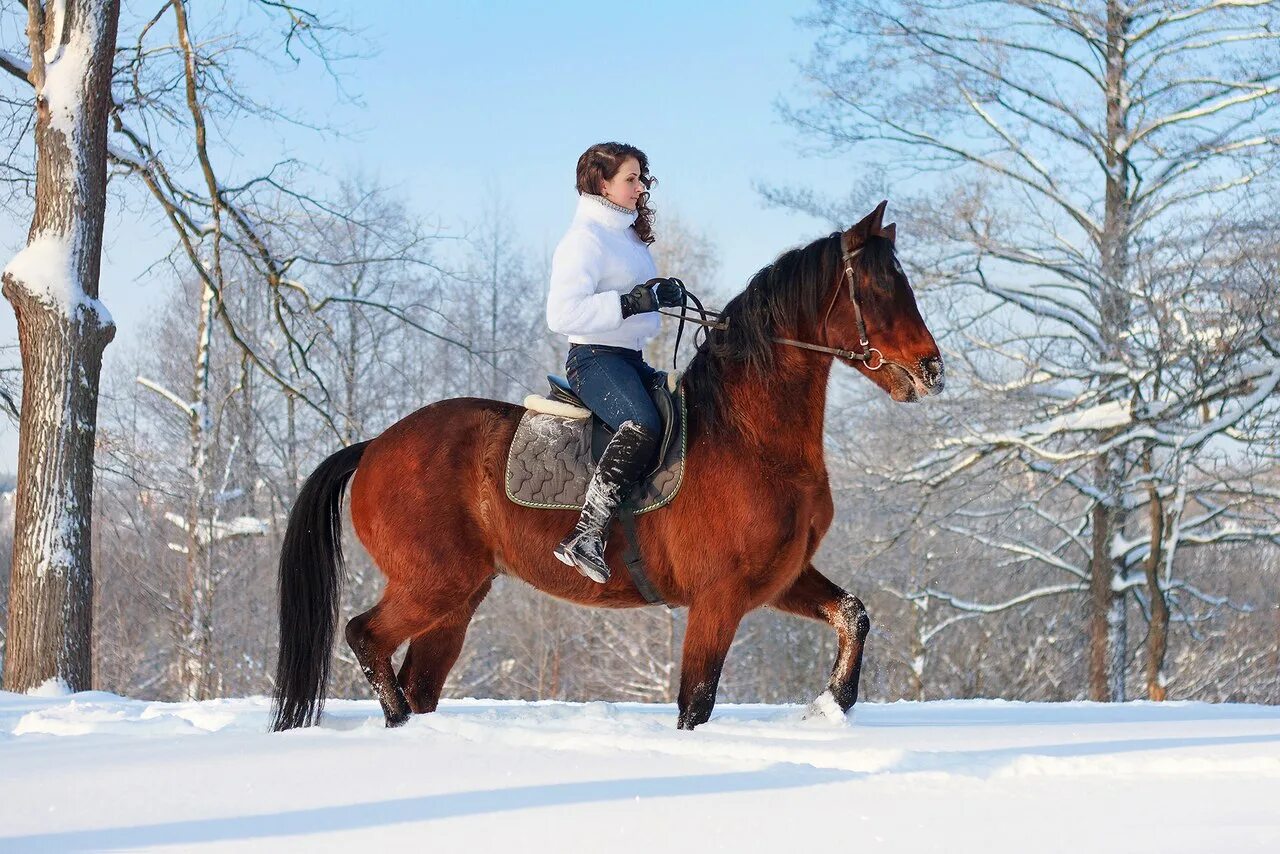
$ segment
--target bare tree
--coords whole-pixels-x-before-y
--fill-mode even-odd
[[[243,391],[243,385],[230,389],[219,406],[211,397],[213,374],[214,293],[207,285],[201,285],[189,401],[150,378],[138,376],[138,382],[175,406],[187,424],[186,468],[181,479],[186,499],[183,512],[167,512],[164,517],[181,531],[185,542],[168,545],[186,556],[186,571],[179,598],[174,667],[183,700],[208,700],[214,692],[212,660],[214,596],[227,571],[218,565],[218,544],[241,537],[264,535],[268,523],[248,515],[225,520],[222,511],[231,492],[231,477],[241,438],[235,434],[222,455],[221,477],[217,474],[213,445],[227,398]]]
[[[446,310],[461,339],[471,342],[468,350],[454,355],[465,360],[465,374],[457,377],[467,393],[502,400],[521,400],[527,393],[545,388],[540,374],[545,373],[550,335],[545,326],[543,288],[536,267],[529,262],[527,251],[521,244],[514,224],[496,192],[489,197],[481,221],[471,230],[457,274],[450,277],[445,298]]]
[[[968,401],[1000,399],[1011,407],[946,408],[949,437],[907,475],[933,488],[962,473],[1025,471],[1037,475],[1037,492],[1003,508],[1034,514],[1059,536],[1039,545],[995,536],[971,519],[951,522],[992,547],[1065,573],[1067,580],[1046,586],[1045,596],[1088,588],[1089,696],[1121,700],[1125,695],[1127,604],[1132,595],[1150,620],[1148,695],[1163,697],[1162,663],[1170,596],[1219,600],[1175,579],[1174,555],[1197,544],[1277,538],[1264,491],[1251,485],[1258,470],[1274,463],[1261,452],[1274,430],[1276,408],[1269,394],[1280,382],[1274,303],[1260,298],[1240,243],[1257,228],[1248,203],[1274,174],[1280,68],[1276,2],[1122,3],[1117,0],[1072,5],[1024,0],[868,3],[825,0],[810,21],[822,34],[809,69],[819,100],[787,114],[798,126],[836,150],[854,147],[903,180],[936,172],[948,195],[918,206],[917,227],[934,238],[932,258],[916,257],[916,279],[952,289],[958,329],[950,341],[952,362],[967,368]]]
[[[91,683],[92,572],[90,543],[94,443],[101,355],[115,332],[109,316],[97,299],[106,186],[106,119],[110,101],[111,66],[119,10],[117,2],[29,2],[27,32],[30,63],[20,67],[15,57],[4,56],[4,67],[27,78],[35,93],[36,199],[27,247],[4,268],[3,291],[17,315],[24,374],[17,500],[4,683],[9,690],[23,691],[54,677],[77,689],[87,689]]]

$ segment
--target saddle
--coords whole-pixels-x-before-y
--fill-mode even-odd
[[[548,375],[549,396],[528,395],[523,402],[527,412],[522,416],[509,450],[505,476],[507,498],[523,506],[547,509],[581,509],[588,481],[613,433],[612,429],[588,409],[561,376]],[[661,508],[673,499],[683,478],[687,410],[676,379],[661,372],[649,392],[664,425],[650,471],[637,485],[623,507],[637,514]]]
[[[588,409],[585,403],[575,394],[565,378],[557,375],[546,375],[550,388],[551,399],[586,411],[591,427],[591,454],[593,464],[597,464],[615,430]],[[669,386],[673,385],[665,372],[659,372],[654,382],[648,390],[662,421],[662,429],[654,459],[654,466],[648,474],[653,473],[664,459],[675,432],[675,419],[678,414],[675,409],[674,392]],[[526,408],[530,402],[526,400]]]

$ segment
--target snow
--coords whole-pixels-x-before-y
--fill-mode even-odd
[[[215,542],[238,537],[263,536],[270,528],[270,521],[252,516],[241,516],[226,520],[201,518],[198,523],[196,534],[197,541],[203,545],[208,545],[211,541]],[[185,532],[189,533],[186,519],[178,514],[166,511],[164,518]],[[170,549],[186,551],[184,549],[170,544]]]
[[[3,275],[19,282],[37,298],[66,317],[75,318],[77,310],[82,307],[96,312],[103,328],[112,322],[110,314],[102,303],[87,296],[78,283],[72,261],[72,238],[68,235],[47,233],[37,236],[4,267]]]
[[[329,701],[321,728],[266,734],[269,705],[263,697],[169,704],[88,692],[63,698],[0,694],[0,850],[222,850],[349,851],[398,844],[433,850],[610,851],[698,850],[1063,851],[1275,851],[1280,843],[1280,708],[1190,703],[1030,704],[977,700],[859,705],[856,723],[806,719],[804,706],[719,705],[710,722],[692,733],[677,731],[672,705],[454,700],[396,730],[386,730],[373,701]]]
[[[64,45],[61,41],[67,19],[64,0],[56,0],[54,12],[55,19],[49,47],[45,52],[44,82],[39,94],[48,102],[52,126],[63,131],[69,139],[77,129],[81,104],[81,93],[86,85],[97,29],[101,22],[97,15],[85,15],[79,26],[72,27]]]
[[[1132,422],[1131,403],[1127,401],[1113,401],[1070,412],[1050,420],[1030,425],[1024,428],[1026,433],[1048,436],[1071,431],[1092,431],[1125,426]]]
[[[16,254],[4,268],[3,275],[14,279],[36,298],[64,316],[75,319],[81,309],[95,312],[99,328],[106,328],[114,324],[108,308],[99,300],[89,297],[80,286],[72,263],[73,249],[71,235],[44,233],[33,238],[30,243]]]
[[[63,678],[59,677],[51,677],[39,685],[26,692],[28,696],[41,697],[63,697],[68,696],[72,693],[69,686]]]

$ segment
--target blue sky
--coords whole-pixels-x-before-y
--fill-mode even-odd
[[[806,55],[811,36],[792,22],[808,5],[773,2],[649,3],[635,6],[561,2],[548,4],[428,4],[384,33],[369,32],[380,53],[359,75],[369,108],[368,159],[355,159],[406,190],[420,208],[444,218],[477,216],[490,186],[500,193],[532,248],[555,245],[573,209],[573,168],[579,153],[593,142],[614,138],[645,149],[661,182],[652,199],[655,208],[673,210],[711,236],[721,250],[726,283],[741,281],[788,245],[824,230],[821,223],[784,212],[765,210],[752,183],[761,181],[827,184],[847,173],[849,166],[799,157],[795,134],[780,121],[772,105],[779,95],[795,91],[799,77],[793,61]]]
[[[653,2],[631,6],[580,2],[530,3],[409,3],[375,0],[361,4],[358,15],[339,2],[326,5],[362,31],[373,55],[343,63],[344,85],[363,99],[363,108],[338,102],[332,83],[309,73],[248,76],[242,85],[349,129],[349,137],[335,140],[293,127],[235,138],[235,148],[214,152],[221,165],[275,160],[285,153],[315,162],[332,175],[363,172],[397,188],[414,211],[455,234],[480,217],[495,195],[500,197],[529,251],[540,258],[554,246],[574,210],[573,172],[577,157],[589,144],[612,138],[644,148],[660,181],[651,201],[656,210],[673,212],[713,240],[721,259],[720,285],[736,290],[782,250],[826,232],[826,224],[796,213],[765,208],[756,184],[796,184],[842,195],[859,177],[856,162],[801,156],[801,138],[780,119],[774,106],[779,97],[798,95],[802,77],[795,64],[807,56],[813,35],[794,22],[811,4],[778,2]],[[161,221],[117,213],[108,224],[101,294],[118,323],[117,339],[106,352],[107,363],[137,343],[140,327],[170,285],[166,271],[144,272],[169,246]],[[0,249],[10,256],[24,239],[27,222],[7,222],[0,229]],[[17,436],[0,426],[0,470],[14,470]],[[16,339],[11,310],[0,311],[0,341]]]

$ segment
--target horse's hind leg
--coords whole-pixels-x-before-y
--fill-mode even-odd
[[[418,622],[416,609],[406,608],[404,602],[395,596],[393,588],[389,586],[381,601],[371,609],[351,619],[346,628],[345,637],[382,706],[387,727],[402,725],[410,716],[410,707],[392,669],[391,657],[395,651],[409,636]]]
[[[791,613],[828,623],[836,629],[839,640],[839,651],[829,679],[827,691],[843,713],[847,712],[857,701],[864,646],[870,627],[869,617],[862,602],[826,578],[810,564],[790,587],[771,604],[775,608]]]
[[[446,678],[460,654],[468,626],[476,610],[490,589],[492,578],[488,578],[465,605],[453,612],[445,614],[428,629],[412,639],[399,673],[399,683],[413,712],[418,714],[431,712],[436,709]]]

